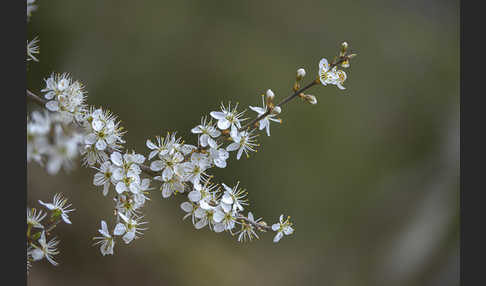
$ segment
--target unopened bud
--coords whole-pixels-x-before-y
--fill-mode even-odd
[[[350,66],[349,61],[347,58],[346,60],[344,60],[341,64],[342,67],[344,68],[348,68]]]
[[[304,78],[306,74],[305,70],[303,68],[299,68],[297,71],[297,75],[296,76],[297,80],[300,80]]]
[[[340,55],[339,53],[340,57],[341,57],[345,56],[348,46],[347,42],[342,42],[341,46]]]
[[[281,112],[281,107],[277,106],[275,106],[272,111],[272,113],[276,114],[280,114]]]
[[[309,103],[312,104],[317,104],[317,100],[315,96],[311,95],[305,94],[303,98]]]
[[[273,100],[275,96],[272,90],[270,89],[268,89],[266,93],[267,99],[267,100],[271,101]]]

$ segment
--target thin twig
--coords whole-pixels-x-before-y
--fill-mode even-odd
[[[239,216],[235,219],[240,220],[242,220],[248,223],[261,230],[271,230],[273,229],[269,226],[265,224],[265,225],[259,223],[254,221],[250,220],[247,218],[243,216]]]
[[[45,105],[48,101],[38,96],[32,92],[28,90],[26,90],[26,93],[27,99],[32,101],[43,107],[45,106]]]

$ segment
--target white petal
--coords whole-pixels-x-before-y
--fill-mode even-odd
[[[188,197],[191,201],[196,202],[200,201],[201,199],[201,193],[198,191],[191,191],[188,195]]]
[[[97,141],[96,146],[97,149],[102,151],[106,149],[107,145],[105,141],[106,140],[101,139]]]
[[[53,100],[54,101],[50,101],[46,103],[46,108],[51,111],[57,111],[59,110],[59,106],[58,102]]]
[[[95,119],[94,121],[93,119],[91,126],[92,124],[93,129],[98,132],[102,130],[105,124],[100,120]]]
[[[114,169],[113,173],[112,178],[116,181],[122,180],[124,175],[123,169],[119,168],[115,168],[117,169]]]
[[[168,167],[167,168],[166,167],[162,173],[162,179],[167,182],[168,181],[171,179],[174,173],[172,169]]]
[[[147,147],[152,150],[157,149],[157,146],[152,142],[150,141],[152,140],[147,139],[146,144]]]
[[[187,202],[183,202],[180,206],[182,210],[184,210],[186,212],[192,212],[193,206],[191,203]]]
[[[95,143],[97,141],[97,137],[96,134],[92,133],[91,133],[87,135],[84,140],[85,144],[91,145]]]
[[[62,215],[61,213],[61,217],[65,223],[70,224],[72,224],[70,220],[69,219],[67,214],[63,213]]]
[[[155,151],[151,151],[149,155],[149,160],[150,160],[157,155],[159,151],[157,150],[153,150]]]
[[[242,146],[238,151],[237,155],[237,159],[238,161],[241,157],[242,153],[244,149]]]
[[[319,70],[321,70],[328,71],[329,67],[329,66],[328,62],[326,58],[324,58],[320,60],[319,65]]]
[[[275,236],[273,240],[274,243],[276,243],[283,237],[283,233],[282,232],[278,232]]]
[[[226,115],[224,112],[220,112],[214,111],[209,113],[211,114],[210,115],[214,118],[218,120],[223,119],[227,116]]]
[[[272,225],[272,230],[274,231],[276,231],[280,228],[280,224],[277,223]]]
[[[122,155],[118,152],[113,152],[110,156],[112,162],[117,166],[121,167],[123,164],[123,160]]]
[[[229,128],[231,124],[229,121],[224,118],[222,119],[220,119],[217,124],[218,128],[222,130],[225,130]]]
[[[43,258],[44,256],[44,252],[40,249],[34,249],[31,253],[31,255],[34,261],[37,261]]]
[[[195,225],[195,228],[198,229],[200,229],[207,225],[207,220],[203,219],[199,220]]]
[[[153,161],[150,166],[150,169],[154,171],[158,171],[162,170],[165,166],[165,163],[164,162],[160,160],[155,160],[157,161]]]
[[[202,147],[206,147],[208,144],[209,135],[205,134],[204,134],[200,136],[199,141]]]
[[[230,212],[232,208],[232,205],[230,204],[221,203],[220,206],[222,207],[225,212]]]
[[[118,223],[115,228],[113,232],[113,234],[118,236],[124,234],[126,230],[126,228],[124,224],[120,223]]]
[[[106,182],[103,186],[103,190],[102,192],[103,196],[106,196],[108,193],[110,185],[110,182]]]
[[[129,232],[125,232],[127,233],[122,237],[126,244],[130,243],[135,237],[135,232],[133,231]]]
[[[227,193],[225,193],[222,198],[221,201],[226,204],[230,204],[230,206],[233,202],[233,198]]]
[[[115,188],[118,194],[120,194],[128,190],[127,187],[124,182],[119,182],[117,183]]]
[[[225,227],[224,224],[220,223],[218,223],[214,225],[213,229],[216,233],[220,233],[220,232],[224,231]]]
[[[294,230],[293,229],[292,227],[288,226],[283,229],[284,234],[288,235],[292,234]]]
[[[101,173],[97,173],[94,175],[93,184],[96,186],[100,186],[104,184],[105,180],[105,175]]]
[[[207,143],[208,143],[210,147],[215,148],[217,148],[217,144],[215,140],[209,137],[208,138]]]
[[[250,106],[248,107],[259,114],[259,115],[265,113],[265,110],[263,108],[259,107],[256,107]]]
[[[233,151],[238,150],[240,145],[238,144],[240,143],[232,143],[226,147],[226,151]]]
[[[201,126],[202,125],[199,125],[191,129],[191,132],[194,134],[198,134],[202,133]]]
[[[216,211],[213,215],[213,220],[218,223],[222,221],[223,220],[225,215],[224,213],[220,211]]]

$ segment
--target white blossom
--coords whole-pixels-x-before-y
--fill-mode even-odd
[[[200,204],[203,208],[207,209],[210,201],[215,199],[215,192],[216,194],[215,188],[218,186],[210,183],[209,179],[201,182],[203,182],[203,184],[197,183],[199,184],[194,184],[194,188],[193,189],[188,195],[189,200],[196,203],[200,203]]]
[[[233,109],[231,109],[231,103],[228,104],[228,107],[225,107],[221,102],[221,111],[214,111],[210,112],[210,115],[217,120],[218,120],[217,125],[218,129],[225,130],[233,126],[237,128],[241,128],[241,121],[247,120],[241,118],[244,114],[245,110],[239,113],[237,111],[238,104],[235,105]]]
[[[48,112],[44,111],[43,113],[37,111],[33,111],[27,121],[27,162],[30,162],[31,160],[35,161],[43,166],[43,155],[46,155],[50,147],[47,136],[51,129],[51,118]]]
[[[280,123],[282,122],[281,119],[277,119],[273,118],[278,114],[272,113],[270,113],[260,120],[258,121],[259,123],[259,130],[267,129],[266,130],[267,136],[270,136],[270,121],[272,121]],[[265,103],[265,100],[262,96],[262,107],[259,107],[249,106],[250,109],[258,113],[257,117],[258,116],[260,116],[264,114],[268,111],[268,107]]]
[[[177,171],[179,175],[182,175],[180,171],[183,169],[178,168],[184,159],[184,155],[181,152],[175,151],[171,153],[169,151],[167,154],[158,156],[162,159],[151,162],[150,169],[153,171],[161,171],[162,180],[165,182],[169,181]]]
[[[59,264],[55,261],[54,261],[52,256],[59,254],[59,252],[56,248],[59,242],[59,241],[54,238],[47,242],[46,241],[45,231],[42,231],[40,238],[36,241],[39,243],[40,247],[36,245],[34,245],[34,249],[32,250],[30,254],[31,254],[33,260],[36,261],[40,260],[45,257],[52,265],[56,266]]]
[[[128,217],[120,213],[117,215],[125,222],[123,223],[118,223],[115,228],[114,233],[114,235],[119,235],[117,236],[123,235],[122,238],[126,244],[128,244],[134,239],[138,238],[137,234],[138,235],[142,235],[141,231],[147,229],[138,227],[148,222],[141,222],[141,216],[140,218]]]
[[[106,161],[101,164],[99,168],[94,167],[100,172],[97,172],[94,176],[93,180],[93,184],[96,186],[103,186],[102,193],[105,197],[108,194],[109,188],[111,184],[112,184],[114,180],[113,176],[114,168],[111,162],[110,161]]]
[[[184,179],[194,184],[198,184],[201,179],[205,175],[204,171],[210,167],[211,163],[208,158],[207,154],[197,153],[193,153],[189,162],[182,163],[184,169],[185,177]]]
[[[45,218],[46,214],[47,213],[43,213],[40,209],[37,213],[37,210],[34,208],[27,208],[27,225],[29,225],[36,228],[44,228],[44,227],[41,223],[41,221]]]
[[[39,41],[37,37],[34,38],[34,39],[29,42],[27,39],[27,45],[26,49],[27,55],[27,61],[29,61],[33,60],[37,62],[40,61],[33,55],[39,53],[39,48],[38,43]]]
[[[206,122],[208,120],[204,116],[201,120],[201,124],[190,130],[194,134],[200,134],[198,140],[199,144],[203,147],[207,147],[208,145],[213,148],[217,148],[217,142],[213,139],[220,136],[221,132],[214,127],[212,123],[212,121]]]
[[[101,222],[101,227],[102,228],[97,231],[103,236],[99,237],[94,237],[93,239],[99,240],[93,244],[95,245],[99,245],[100,247],[100,251],[103,256],[110,254],[113,255],[113,250],[115,245],[115,241],[111,235],[110,234],[108,230],[106,222],[103,219]]]
[[[27,19],[27,20],[31,20],[30,19],[32,12],[36,10],[37,9],[37,5],[34,4],[36,0],[28,0],[26,1],[27,7],[26,11]]]
[[[225,190],[221,199],[221,205],[223,209],[227,212],[231,210],[239,211],[243,211],[243,205],[248,205],[246,197],[247,193],[244,189],[239,189],[239,182],[237,182],[237,184],[232,188],[223,183],[222,184]]]
[[[185,190],[185,185],[183,181],[183,177],[177,174],[175,174],[169,180],[165,181],[162,178],[162,176],[158,176],[154,177],[154,180],[162,181],[161,188],[160,186],[161,193],[163,198],[167,198],[169,197],[174,193],[183,193]],[[182,168],[182,166],[179,167]]]
[[[294,229],[290,226],[293,226],[288,217],[284,222],[283,218],[284,216],[282,213],[279,218],[279,222],[272,225],[272,230],[278,233],[274,236],[273,242],[278,242],[284,235],[289,235],[293,233]]]
[[[224,149],[221,148],[221,149],[210,148],[209,150],[209,154],[208,159],[216,166],[220,168],[225,168],[227,165],[226,161],[229,157],[229,152]]]
[[[212,231],[214,223],[213,216],[214,212],[214,207],[207,208],[209,209],[197,208],[195,211],[195,216],[198,220],[194,225],[196,229],[201,229],[207,225]]]
[[[73,160],[77,157],[79,153],[78,148],[81,138],[82,138],[80,134],[72,133],[74,134],[65,134],[61,125],[54,125],[54,144],[48,147],[46,151],[48,157],[47,168],[47,172],[50,174],[57,174],[61,167],[63,167],[65,171],[70,171],[73,167]]]
[[[254,142],[256,142],[254,133],[255,129],[249,131],[243,130],[245,131],[238,132],[236,128],[232,128],[230,135],[234,142],[227,146],[226,149],[228,151],[234,151],[238,150],[237,155],[237,160],[239,160],[243,152],[245,152],[246,156],[249,157],[249,151],[255,152],[256,151],[255,147],[259,146]]]
[[[231,209],[230,210],[226,210],[221,207],[217,207],[219,208],[215,208],[215,211],[213,215],[213,219],[215,223],[214,226],[214,230],[215,232],[230,231],[235,227],[236,219],[235,214],[237,213]]]
[[[258,222],[262,219],[260,218],[259,218],[255,220],[253,214],[249,211],[248,214],[247,219],[251,222],[247,222],[243,220],[241,223],[241,230],[238,232],[239,234],[237,239],[239,242],[250,241],[255,237],[259,240],[259,237],[257,233],[253,224],[259,223]]]
[[[328,84],[336,85],[341,90],[345,89],[342,85],[346,79],[346,73],[343,71],[339,70],[338,71],[336,66],[334,66],[331,70],[327,59],[323,58],[319,63],[319,78],[322,84],[325,86]]]
[[[101,109],[92,110],[86,115],[85,122],[85,128],[87,132],[84,142],[86,145],[95,146],[96,150],[103,151],[107,149],[107,148],[118,152],[121,148],[121,144],[126,142],[122,138],[124,133],[119,125],[120,121],[117,121],[116,116],[109,111],[104,111]]]
[[[182,218],[185,219],[190,216],[191,216],[192,220],[193,225],[194,224],[196,223],[195,218],[196,220],[195,213],[195,212],[198,208],[199,207],[195,204],[191,202],[186,202],[188,201],[181,203],[180,208],[187,214]]]
[[[59,193],[54,195],[52,203],[45,203],[39,199],[39,203],[44,206],[55,214],[60,215],[63,221],[68,224],[71,224],[71,222],[68,215],[69,213],[75,210],[76,209],[68,209],[70,208],[72,204],[67,204],[67,199],[62,196],[63,195]]]
[[[145,161],[145,157],[142,155],[134,153],[136,152],[122,154],[118,152],[113,152],[110,157],[111,160],[114,166],[113,174],[113,178],[115,186],[115,189],[118,194],[129,191],[133,193],[137,193],[140,192],[140,173],[142,172],[139,166],[141,164]]]

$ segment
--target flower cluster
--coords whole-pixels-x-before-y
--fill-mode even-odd
[[[46,104],[46,108],[51,111],[56,111],[61,114],[66,123],[68,123],[74,120],[81,121],[86,111],[86,102],[85,104],[86,96],[81,83],[77,81],[73,81],[67,73],[62,74],[51,74],[51,76],[45,80],[46,87],[40,91],[45,93],[44,97],[49,101]]]
[[[27,162],[35,161],[41,165],[46,165],[47,172],[50,174],[56,174],[62,168],[67,171],[72,170],[74,161],[78,156],[80,151],[78,151],[83,139],[83,134],[72,128],[66,128],[63,116],[60,114],[53,114],[46,112],[33,111],[27,121]]]
[[[59,265],[54,259],[55,255],[59,254],[57,247],[60,241],[53,237],[48,242],[47,238],[51,235],[52,230],[62,221],[67,224],[71,224],[68,214],[75,210],[71,208],[71,204],[68,204],[67,199],[62,196],[62,194],[56,194],[51,202],[46,203],[39,200],[39,203],[47,209],[47,211],[38,210],[34,208],[27,208],[27,271],[29,271],[32,262],[41,260],[44,258],[54,266]],[[46,220],[46,218],[49,212],[50,214]]]
[[[297,97],[301,98],[312,104],[318,103],[316,97],[303,92],[319,82],[325,85],[335,85],[340,89],[344,89],[343,84],[347,77],[346,73],[336,67],[349,68],[349,60],[356,55],[347,53],[348,44],[343,42],[339,56],[330,63],[325,59],[320,60],[317,78],[303,88],[300,84],[307,72],[301,67],[297,71],[292,95],[277,102],[275,93],[269,89],[261,97],[263,106],[248,106],[257,116],[251,120],[245,116],[246,110],[238,110],[238,105],[221,105],[219,110],[212,111],[201,118],[200,122],[190,132],[198,136],[193,145],[187,143],[174,132],[146,140],[147,156],[125,149],[123,137],[125,132],[116,116],[106,109],[89,106],[86,102],[86,94],[81,83],[72,79],[67,73],[50,75],[44,82],[43,99],[28,91],[27,96],[47,109],[43,112],[33,111],[27,120],[27,159],[46,166],[48,173],[55,174],[62,168],[69,171],[73,166],[73,161],[81,154],[84,166],[94,169],[93,185],[101,190],[102,195],[111,197],[114,203],[114,221],[111,230],[106,220],[101,220],[100,236],[94,237],[102,255],[113,255],[117,237],[127,244],[142,236],[146,223],[141,209],[150,198],[152,190],[159,189],[162,198],[171,198],[178,194],[186,194],[180,207],[185,213],[183,219],[189,218],[196,229],[207,228],[217,233],[226,232],[236,236],[239,242],[248,241],[259,237],[258,232],[275,231],[274,243],[294,232],[293,223],[281,215],[278,222],[270,226],[261,218],[255,219],[254,213],[244,210],[249,206],[247,190],[241,188],[238,180],[235,184],[215,183],[210,173],[212,168],[225,168],[229,165],[230,153],[235,152],[238,161],[244,152],[247,158],[261,146],[256,142],[260,130],[270,137],[270,122],[282,123],[280,117],[283,105]],[[28,263],[44,258],[56,265],[52,257],[58,253],[56,249],[58,242],[54,239],[47,241],[50,229],[41,224],[46,214],[28,209]],[[62,196],[56,195],[52,203],[39,202],[52,212],[51,218],[71,224],[69,217],[70,206]],[[28,58],[37,61],[33,54],[38,53],[37,38],[28,43]],[[29,237],[31,228],[41,228],[41,232]]]
[[[122,149],[122,144],[126,142],[121,138],[124,134],[123,127],[119,126],[120,124],[116,116],[109,111],[99,108],[95,109],[91,107],[83,116],[83,128],[86,135],[84,141],[84,145],[81,152],[84,156],[83,161],[84,165],[94,166],[95,164],[99,164],[106,161],[108,158],[107,152],[112,151],[118,151]]]
[[[343,90],[346,88],[342,85],[347,78],[346,73],[342,70],[338,70],[338,64],[330,65],[327,60],[328,59],[323,58],[319,63],[319,79],[321,83],[325,86],[329,84],[332,85],[336,85],[339,89]],[[344,68],[348,68],[350,65],[349,60],[357,55],[355,54],[347,54],[348,45],[346,41],[341,44],[341,49],[339,55],[340,63],[339,65]]]

